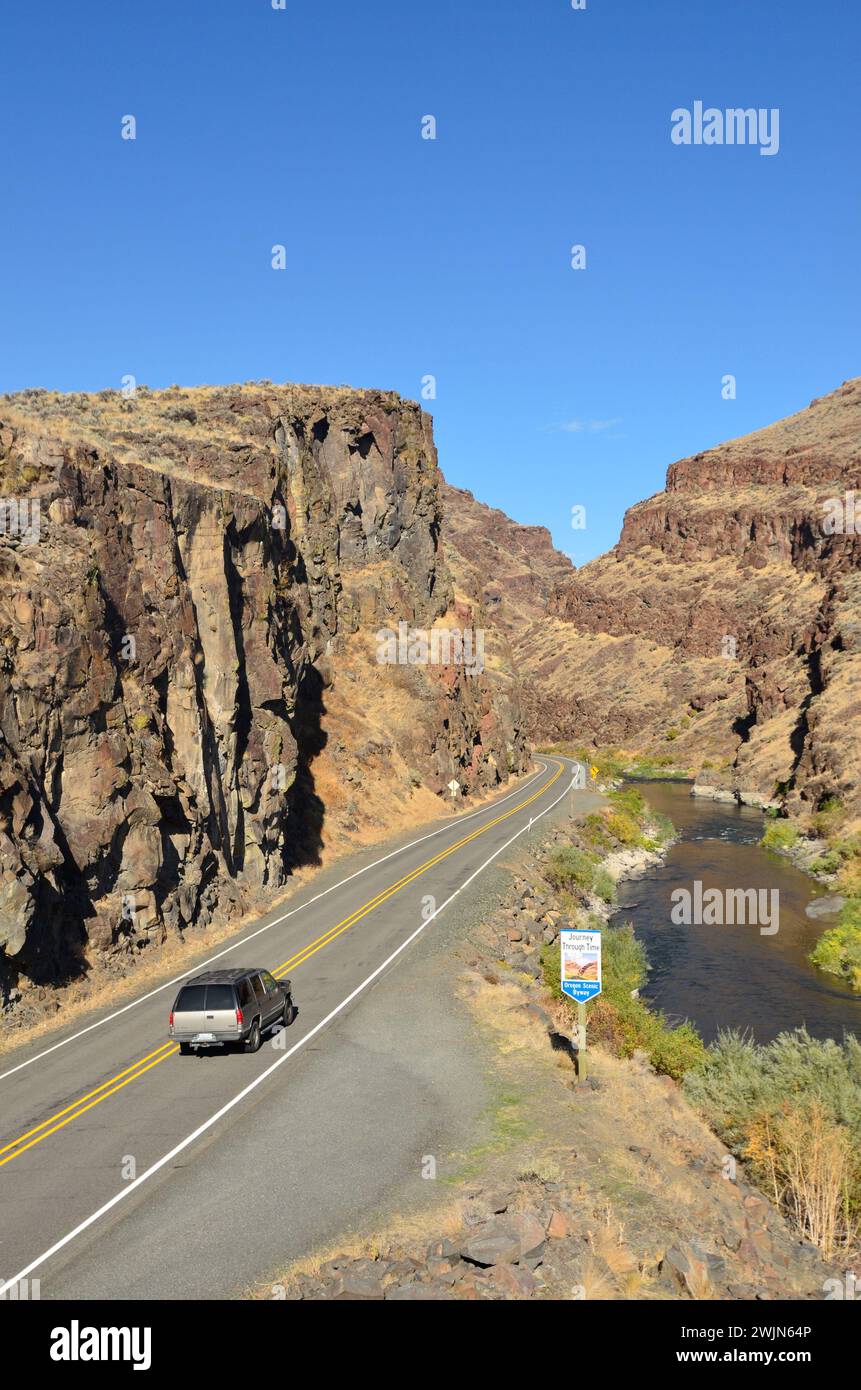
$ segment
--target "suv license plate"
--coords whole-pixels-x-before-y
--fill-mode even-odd
[[[212,1033],[200,1033],[195,1035],[192,1041],[197,1042],[215,1042],[215,1035]]]

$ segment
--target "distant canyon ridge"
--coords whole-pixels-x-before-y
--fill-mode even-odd
[[[784,421],[681,461],[668,468],[665,490],[629,509],[615,549],[575,571],[540,528],[520,527],[456,489],[444,488],[447,533],[464,589],[503,627],[521,680],[528,731],[533,738],[622,748],[689,769],[699,783],[803,813],[836,796],[856,819],[861,813],[861,391],[861,379],[854,379]]]
[[[0,1001],[13,1005],[32,984],[52,987],[93,968],[121,970],[146,946],[266,904],[297,868],[440,813],[440,798],[484,793],[530,767],[532,742],[614,746],[675,761],[713,785],[802,808],[836,795],[858,808],[859,535],[822,529],[825,508],[860,482],[861,381],[852,381],[787,421],[671,466],[665,491],[629,509],[615,550],[577,571],[541,527],[523,527],[442,481],[428,415],[393,393],[270,384],[71,395],[29,390],[0,400],[0,862]],[[411,629],[483,636],[481,663],[380,659],[380,633],[399,633]]]

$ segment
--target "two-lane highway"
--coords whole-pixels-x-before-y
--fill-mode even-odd
[[[0,1060],[0,1292],[27,1277],[40,1279],[43,1299],[70,1295],[61,1273],[80,1255],[109,1239],[119,1220],[135,1212],[139,1240],[146,1240],[147,1206],[164,1200],[165,1181],[181,1170],[204,1185],[213,1145],[241,1134],[262,1103],[274,1119],[290,1104],[289,1073],[309,1050],[327,1048],[332,1026],[386,973],[501,853],[570,794],[571,765],[553,756],[525,783],[477,812],[447,821],[386,853],[366,854],[346,874],[343,863],[326,871],[289,902],[183,973],[213,966],[260,966],[293,979],[298,1018],[254,1055],[221,1052],[184,1058],[167,1038],[167,1019],[179,976],[124,1006],[27,1046]],[[107,1288],[88,1281],[80,1296],[144,1296],[132,1262],[121,1288],[114,1268]],[[230,1203],[233,1219],[242,1205],[241,1183]],[[325,1141],[316,1161],[326,1164]]]

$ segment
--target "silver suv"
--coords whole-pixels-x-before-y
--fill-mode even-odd
[[[296,1012],[289,979],[276,980],[268,971],[260,969],[231,969],[203,973],[183,983],[170,1014],[169,1029],[171,1038],[178,1042],[180,1053],[187,1056],[194,1050],[233,1043],[241,1044],[246,1052],[256,1052],[261,1045],[262,1031],[279,1023],[288,1026],[293,1022]]]

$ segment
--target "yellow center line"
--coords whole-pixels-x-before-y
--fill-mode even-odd
[[[169,1051],[153,1060],[146,1066],[141,1066],[136,1069],[130,1068],[134,1073],[95,1099],[77,1109],[51,1128],[17,1148],[0,1161],[0,1166],[2,1166],[64,1127],[107,1098],[137,1079],[145,1073],[179,1051],[177,1044],[169,1045]],[[44,1123],[52,1124],[50,1119]]]
[[[133,1064],[95,1089],[71,1104],[36,1127],[0,1149],[0,1157],[11,1149],[16,1147],[44,1128],[98,1094],[129,1073],[170,1047],[170,1043],[165,1043],[153,1052]]]
[[[10,1143],[0,1150],[0,1167],[41,1142],[178,1052],[178,1045],[167,1042]],[[287,970],[296,968],[376,908],[456,851],[533,803],[556,782],[564,770],[564,764],[560,763],[552,778],[526,800],[475,830],[398,880],[280,965],[272,969],[272,974],[281,977]]]
[[[530,804],[550,788],[562,773],[564,765],[560,765],[558,771],[539,791],[522,803],[488,823],[424,863],[334,926],[315,941],[302,948],[296,955],[273,969],[271,973],[282,979],[284,972],[302,963],[363,917],[407,886],[418,877],[470,842]]]

